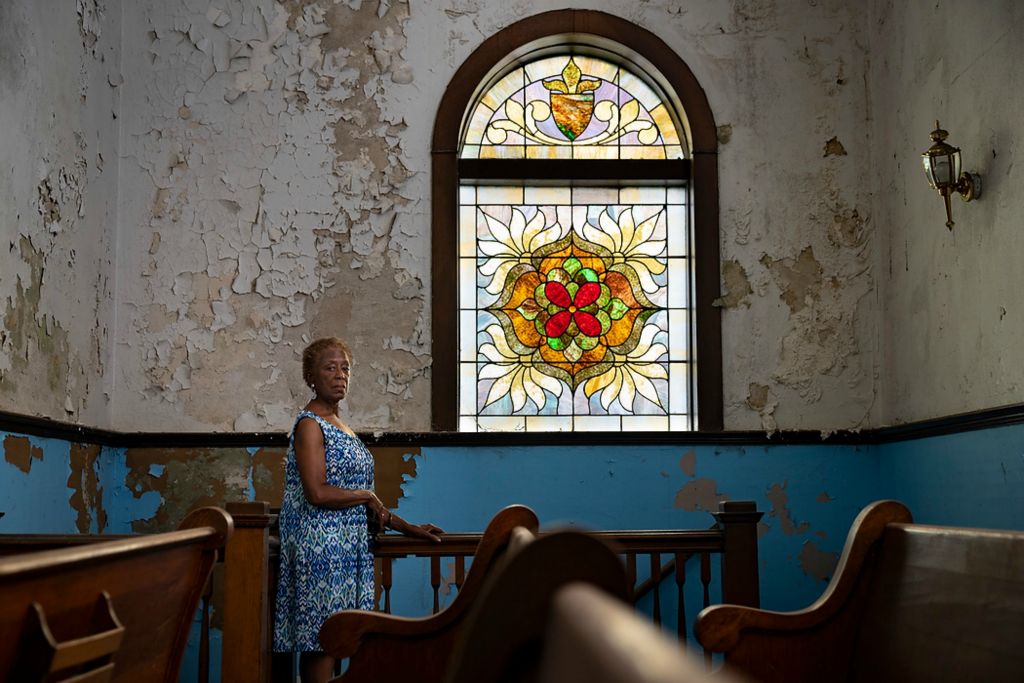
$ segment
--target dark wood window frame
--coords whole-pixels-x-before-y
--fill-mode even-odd
[[[458,154],[463,117],[481,83],[497,65],[534,46],[605,40],[636,54],[658,71],[674,93],[687,119],[691,158],[685,161],[643,162],[614,161],[617,180],[642,180],[651,164],[662,164],[690,186],[694,265],[694,301],[697,375],[696,390],[697,424],[700,432],[723,430],[721,326],[720,310],[713,305],[720,292],[720,259],[717,148],[717,128],[705,93],[687,65],[666,43],[649,31],[610,14],[586,10],[556,10],[526,18],[493,35],[478,47],[455,73],[440,102],[432,135],[432,336],[431,419],[433,431],[457,431],[458,292],[457,265],[458,188],[460,178],[474,177],[480,181],[498,177],[559,178],[574,177],[571,163],[542,160],[486,160],[460,160]],[[601,180],[610,173],[602,165],[589,162],[588,180]]]

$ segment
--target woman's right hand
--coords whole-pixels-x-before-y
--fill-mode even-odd
[[[367,490],[362,491],[366,497],[366,503],[368,513],[375,515],[380,519],[384,519],[387,514],[387,509],[375,494],[373,491]]]

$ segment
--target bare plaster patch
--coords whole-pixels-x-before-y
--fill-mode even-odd
[[[153,518],[132,520],[132,530],[138,533],[156,533],[175,529],[190,511],[205,506],[224,506],[227,501],[244,501],[249,499],[248,483],[252,459],[245,448],[133,448],[126,451],[128,470],[124,484],[137,498],[150,491],[157,492],[162,500]]]
[[[783,533],[787,535],[805,534],[810,528],[810,524],[802,521],[798,526],[794,523],[787,505],[788,501],[788,496],[785,491],[788,481],[781,484],[773,484],[765,495],[772,505],[767,516],[778,519]]]
[[[753,292],[747,273],[741,264],[734,260],[727,260],[722,263],[722,277],[725,294],[714,301],[713,306],[725,308],[735,308],[741,305],[750,308],[750,302],[749,297]]]
[[[269,502],[271,506],[276,507],[280,506],[283,496],[285,481],[285,464],[286,450],[278,448],[261,448],[252,455],[252,477],[254,493],[254,500]]]
[[[758,413],[761,419],[762,426],[767,432],[772,433],[777,430],[777,424],[774,416],[774,412],[778,404],[776,397],[772,394],[770,389],[767,385],[754,383],[749,383],[748,392],[746,403],[748,407]]]
[[[421,454],[420,447],[393,447],[371,446],[370,450],[374,457],[374,486],[376,494],[385,505],[390,508],[397,508],[404,493],[401,485],[415,478],[417,473],[417,467],[416,458]]]
[[[729,495],[717,491],[717,481],[704,478],[691,481],[686,484],[677,492],[673,506],[688,511],[698,511],[717,512],[719,502],[729,500]]]
[[[838,563],[839,554],[835,552],[823,551],[812,541],[808,540],[804,542],[799,558],[800,567],[805,574],[819,581],[828,582],[831,578]]]
[[[56,410],[74,415],[88,390],[81,362],[70,346],[68,333],[53,315],[41,311],[41,303],[46,257],[28,237],[20,237],[19,244],[21,258],[30,270],[27,281],[18,274],[16,291],[7,301],[0,338],[0,392],[16,398],[21,405],[48,401]],[[38,378],[28,386],[19,386],[19,378]],[[45,383],[39,382],[39,378],[45,378]]]
[[[76,12],[78,16],[78,25],[83,45],[88,51],[93,48],[100,36],[104,17],[104,4],[99,0],[76,0]]]
[[[833,502],[834,498],[829,495],[827,491],[821,491],[816,498],[816,502],[824,504],[825,503]]]
[[[846,156],[847,152],[841,142],[834,136],[825,143],[823,157],[833,156]]]
[[[759,260],[769,271],[780,290],[780,296],[793,314],[800,311],[815,300],[819,299],[823,273],[823,268],[814,255],[812,247],[804,248],[796,258],[773,259],[766,254]]]
[[[90,533],[94,518],[96,523],[96,533],[103,533],[107,524],[107,513],[103,506],[103,489],[99,486],[97,463],[102,447],[92,444],[82,444],[72,443],[70,450],[70,474],[66,484],[73,492],[68,501],[76,515],[76,525],[80,533]]]
[[[34,459],[42,461],[43,457],[43,452],[41,447],[33,445],[28,437],[21,437],[9,435],[4,439],[3,445],[5,460],[16,467],[21,471],[26,474],[30,472],[32,461]]]
[[[694,450],[690,449],[683,454],[680,460],[680,467],[685,474],[690,477],[694,477],[696,469],[696,454]]]
[[[832,222],[829,228],[828,236],[831,243],[836,246],[851,249],[859,249],[865,246],[868,237],[867,222],[866,218],[862,217],[856,208],[850,208],[843,206],[837,206],[832,218]]]

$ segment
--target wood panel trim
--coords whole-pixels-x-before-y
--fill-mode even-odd
[[[823,436],[820,431],[806,430],[781,431],[770,434],[762,431],[591,433],[539,433],[393,432],[360,434],[361,438],[370,446],[464,447],[491,446],[672,445],[844,445],[863,446],[892,443],[1024,424],[1024,403],[1020,403],[893,426],[857,431],[842,430]],[[151,447],[180,448],[287,447],[288,435],[283,432],[122,432],[97,429],[48,419],[0,411],[0,430],[11,434],[59,439],[74,443],[87,443],[110,447],[140,448]]]

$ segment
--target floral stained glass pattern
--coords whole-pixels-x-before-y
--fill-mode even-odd
[[[461,187],[460,252],[462,287],[460,293],[461,430],[660,430],[692,428],[689,418],[688,287],[689,280],[685,196],[683,188]]]
[[[464,158],[674,159],[684,157],[683,143],[667,107],[660,96],[644,81],[623,67],[591,56],[565,54],[531,61],[511,71],[490,87],[478,101],[469,120],[461,153]]]

